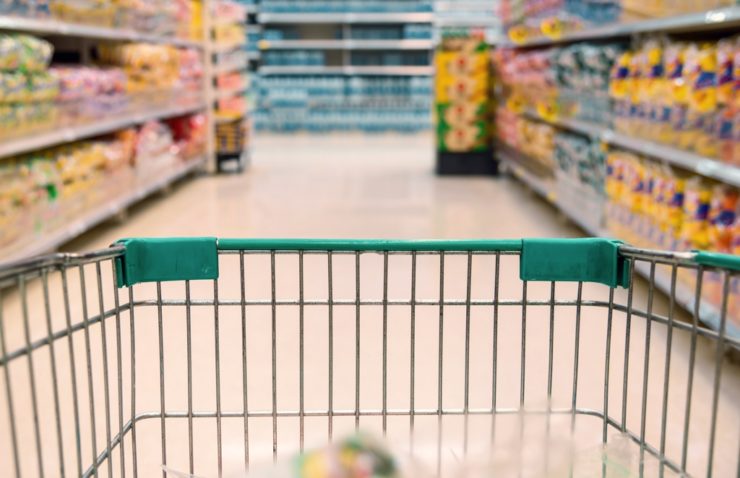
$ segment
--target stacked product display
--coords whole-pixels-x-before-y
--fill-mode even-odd
[[[0,137],[12,138],[27,137],[62,126],[86,125],[105,115],[124,115],[128,112],[168,105],[175,99],[182,106],[197,104],[200,100],[203,70],[201,58],[195,50],[173,48],[165,45],[133,44],[117,45],[105,44],[98,47],[99,65],[56,64],[48,66],[54,49],[49,42],[27,35],[0,35],[0,48],[4,52],[0,61],[0,87],[2,91],[0,117],[3,127]]]
[[[47,252],[204,164],[208,157],[206,108],[204,102],[204,65],[202,52],[203,1],[182,0],[143,2],[54,1],[46,2],[5,1],[0,7],[3,24],[28,33],[0,33],[0,224],[0,261]],[[83,43],[78,36],[89,38]]]
[[[245,53],[246,36],[247,8],[243,3],[225,0],[217,0],[212,7],[212,17],[216,20],[213,27],[212,36],[215,45],[212,58],[212,69],[214,73],[213,83],[216,113],[215,117],[216,123],[215,136],[216,150],[218,158],[218,170],[222,169],[224,162],[236,162],[238,170],[243,170],[245,152],[249,143],[248,139],[249,131],[247,92],[250,86],[247,74],[248,59]]]
[[[257,127],[266,130],[281,131],[302,129],[316,131],[349,130],[380,131],[416,131],[430,128],[429,95],[424,91],[432,75],[431,54],[433,42],[433,2],[425,0],[327,1],[266,1],[260,2],[259,20],[264,29],[260,44],[261,56]],[[378,90],[393,90],[391,94],[369,95],[363,93],[355,94],[352,83],[365,82]],[[330,102],[322,95],[321,90],[337,92],[341,97]]]
[[[110,1],[88,0],[6,0],[0,3],[0,15],[12,15],[23,18],[52,19],[67,23],[134,31],[164,37],[171,37],[185,40],[200,41],[202,37],[202,2],[198,0],[132,0],[116,0]]]
[[[525,43],[539,38],[560,39],[565,36],[579,33],[593,28],[618,24],[623,25],[641,21],[695,13],[701,13],[714,9],[736,6],[736,0],[676,0],[654,1],[626,0],[502,0],[500,11],[508,37],[513,43]]]
[[[99,209],[129,191],[146,188],[165,173],[202,157],[205,150],[205,120],[202,114],[146,123],[140,127],[123,130],[100,138],[82,141],[0,160],[0,250],[4,256],[22,250],[31,241],[54,235],[66,229],[78,219]]]
[[[413,132],[430,128],[429,108],[432,91],[432,79],[427,77],[353,77],[337,76],[275,77],[269,76],[261,79],[259,85],[259,99],[258,128],[276,131],[291,131],[305,129],[311,131],[351,130],[384,131],[388,130]]]
[[[247,30],[246,33],[246,42],[244,45],[243,53],[247,58],[250,72],[256,71],[258,63],[261,57],[259,48],[259,44],[263,37],[263,31],[262,26],[257,22],[260,5],[259,0],[237,0],[237,3],[241,4],[247,12],[246,23]]]
[[[704,14],[690,15],[698,9],[727,6],[722,2],[700,5],[694,2],[664,2],[661,10],[646,5],[642,12],[648,16],[680,15],[661,19],[663,27],[672,32],[688,31],[679,38],[652,32],[633,39],[630,32],[655,28],[651,21],[629,23],[631,30],[603,29],[588,31],[588,25],[609,23],[609,18],[593,19],[580,26],[580,35],[591,40],[579,42],[576,36],[560,47],[561,39],[521,38],[521,45],[510,44],[493,54],[498,80],[497,140],[499,157],[522,179],[544,195],[591,234],[616,237],[638,246],[683,251],[698,249],[733,254],[740,253],[740,95],[740,40],[731,29],[740,16],[735,6],[725,11],[719,22],[708,21]],[[719,277],[707,275],[698,307],[700,318],[716,327],[721,310]],[[696,286],[696,277],[685,274],[678,278],[679,300],[692,312],[696,306],[691,298]],[[572,2],[549,9],[582,19],[589,18],[587,2]],[[733,279],[729,317],[740,317],[740,281]],[[661,269],[657,282],[664,290],[670,289],[670,277]],[[732,320],[728,328],[733,335],[740,336],[740,323]],[[614,2],[618,16],[623,18],[625,4]],[[585,8],[575,15],[576,4]]]
[[[437,126],[437,168],[439,173],[456,172],[475,172],[479,167],[483,173],[495,171],[495,164],[491,148],[492,119],[490,51],[484,33],[466,30],[446,33],[436,54],[435,107]]]
[[[397,0],[393,1],[385,0],[261,0],[260,5],[261,11],[276,13],[305,13],[356,12],[362,13],[373,12],[433,12],[433,0]]]

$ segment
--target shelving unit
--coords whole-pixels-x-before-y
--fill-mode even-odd
[[[197,112],[205,109],[206,105],[201,99],[184,105],[173,105],[169,102],[157,107],[148,106],[144,108],[139,107],[126,112],[109,117],[86,121],[76,125],[70,125],[66,122],[62,124],[55,124],[47,128],[39,129],[27,134],[10,138],[0,139],[0,158],[12,156],[93,137],[113,132],[149,121],[179,116]]]
[[[205,155],[179,165],[152,178],[145,178],[134,183],[117,197],[108,200],[96,207],[83,213],[76,219],[66,224],[64,228],[46,233],[41,237],[29,242],[6,257],[2,257],[2,262],[9,262],[42,254],[55,250],[64,244],[123,212],[140,201],[166,188],[180,180],[206,167],[209,160]]]
[[[642,33],[690,33],[731,29],[740,26],[740,5],[721,9],[670,17],[603,26],[603,27],[585,29],[581,31],[565,34],[558,38],[540,37],[516,43],[509,40],[502,41],[498,46],[513,48],[525,48],[546,46],[590,40],[624,37]]]
[[[421,12],[417,13],[269,13],[261,12],[258,17],[261,24],[380,24],[434,23],[434,14]]]
[[[168,36],[152,35],[130,30],[69,23],[51,19],[26,18],[14,16],[0,15],[0,30],[30,33],[45,35],[53,35],[82,38],[89,38],[116,41],[130,41],[165,44],[183,47],[203,49],[203,42],[174,38]]]
[[[587,137],[594,141],[635,153],[733,187],[740,187],[740,168],[722,162],[716,159],[619,132],[610,127],[574,118],[560,117],[544,117],[532,111],[525,111],[519,114],[528,119],[540,122]],[[740,5],[705,12],[592,28],[565,34],[557,38],[534,38],[516,43],[509,40],[499,41],[498,47],[524,49],[553,46],[584,41],[597,41],[618,38],[626,38],[643,33],[664,34],[692,34],[706,32],[734,32],[740,24]],[[526,169],[527,158],[504,148],[499,148],[496,155],[515,177],[556,207],[589,235],[603,237],[610,235],[603,226],[596,227],[583,220],[583,211],[564,207],[558,196],[557,180],[546,181]],[[698,308],[695,299],[695,291],[680,281],[675,284],[677,304],[693,314],[697,312],[701,321],[716,329],[720,319],[720,309],[703,299]],[[662,270],[657,270],[654,280],[657,288],[667,294],[671,293],[671,276]],[[650,267],[646,264],[638,264],[636,271],[645,278],[650,279]],[[733,334],[740,335],[740,331],[734,330]]]
[[[528,112],[524,115],[531,119],[537,120],[587,136],[607,144],[638,153],[720,182],[735,186],[740,188],[740,168],[725,164],[712,158],[699,155],[695,153],[674,148],[670,146],[638,138],[634,138],[606,127],[600,126],[575,119],[563,118],[545,119],[535,113]]]
[[[249,132],[249,112],[246,106],[246,98],[250,83],[247,72],[250,59],[246,49],[246,36],[237,41],[220,44],[213,44],[209,54],[210,70],[209,86],[212,88],[211,97],[214,108],[213,122],[214,126],[213,130],[216,154],[216,168],[219,172],[225,169],[225,164],[235,163],[238,171],[242,171],[248,158]],[[251,8],[245,5],[225,0],[215,0],[230,4],[236,10],[240,10],[242,14],[233,18],[222,18],[218,23],[211,25],[211,30],[232,25],[242,25],[246,27]],[[236,112],[231,109],[223,111],[223,102],[240,98],[244,104]],[[230,81],[228,86],[219,86],[218,77],[223,76],[241,75],[237,85]],[[225,61],[216,61],[219,56],[228,55],[229,59]],[[223,137],[227,129],[231,141],[225,141]],[[216,35],[212,32],[211,37]]]
[[[346,127],[348,121],[365,130],[365,118],[371,117],[372,129],[384,122],[389,130],[397,127],[394,122],[417,124],[419,129],[427,128],[430,123],[429,102],[420,109],[418,94],[396,94],[393,101],[380,101],[377,96],[366,95],[362,105],[355,105],[354,98],[363,93],[349,86],[353,78],[359,78],[363,81],[380,83],[398,78],[400,82],[411,82],[416,77],[430,79],[434,72],[432,64],[434,12],[411,11],[407,12],[270,12],[268,5],[262,4],[257,18],[263,29],[263,38],[259,43],[261,61],[259,66],[260,84],[258,125],[264,129],[280,128],[284,118],[304,117],[303,126],[307,129],[321,128],[320,124]],[[331,105],[312,101],[322,79],[331,84],[340,77],[346,86],[336,92],[345,100]],[[307,99],[302,102],[272,102],[274,95],[302,96]],[[280,77],[285,77],[288,84],[275,86]],[[335,114],[348,120],[323,118]],[[286,88],[285,93],[273,91],[276,88]],[[423,119],[419,118],[419,111],[425,111]],[[428,27],[429,37],[423,36]]]
[[[442,31],[447,29],[478,28],[485,30],[488,43],[493,45],[499,43],[501,38],[501,22],[496,10],[498,3],[491,0],[435,0],[435,39],[439,41]]]
[[[340,75],[357,76],[361,75],[378,76],[428,76],[433,74],[433,67],[428,66],[338,66],[334,67],[330,66],[264,66],[260,68],[260,74],[264,76],[277,75]]]
[[[219,89],[215,95],[216,102],[218,101],[234,97],[245,94],[249,87],[249,81],[245,77],[242,81],[242,83],[236,86],[228,88],[223,88]]]
[[[0,140],[0,163],[11,157],[108,134],[152,121],[161,120],[202,112],[211,117],[211,109],[208,102],[208,90],[204,86],[199,92],[171,91],[169,95],[143,96],[129,95],[128,106],[109,113],[96,116],[79,116],[58,105],[59,118],[44,124],[25,129],[15,134],[5,130]],[[123,176],[106,178],[102,181],[115,181],[114,192],[100,191],[100,202],[81,208],[56,226],[51,225],[41,233],[22,238],[0,250],[0,262],[15,260],[52,251],[96,226],[122,213],[131,206],[197,171],[207,168],[212,160],[211,151],[207,148],[204,154],[187,160],[171,156],[150,158],[152,164],[162,163],[158,169],[140,175],[135,168]],[[0,31],[16,32],[58,39],[63,44],[73,44],[65,39],[87,39],[83,46],[88,49],[97,40],[108,42],[134,42],[158,44],[198,50],[204,55],[208,46],[207,42],[175,38],[170,35],[156,35],[125,29],[75,24],[48,18],[30,18],[0,15]],[[88,57],[83,53],[81,57],[83,65]],[[212,0],[201,0],[207,4]]]
[[[260,50],[293,50],[298,49],[303,50],[308,49],[331,50],[430,50],[433,46],[433,40],[358,40],[346,39],[344,40],[283,40],[271,41],[263,40],[260,45]]]
[[[228,61],[215,63],[213,67],[213,74],[217,75],[229,73],[237,71],[243,71],[245,65],[249,60],[249,56],[247,52],[241,52],[236,54],[231,58]]]
[[[516,178],[549,203],[560,210],[570,220],[590,236],[597,237],[611,238],[607,232],[600,228],[595,228],[582,220],[582,216],[578,212],[563,208],[558,204],[556,191],[554,183],[549,183],[536,176],[521,166],[521,162],[508,153],[498,150],[497,157]],[[696,309],[695,291],[677,281],[675,294],[678,305],[693,314]],[[699,317],[701,321],[717,330],[721,318],[720,309],[702,300],[699,309]],[[657,270],[654,277],[656,288],[666,294],[671,295],[671,278],[668,273]],[[650,280],[650,269],[649,264],[643,262],[635,264],[635,270],[646,279]],[[728,330],[729,334],[735,336],[740,335],[740,330],[736,331]]]

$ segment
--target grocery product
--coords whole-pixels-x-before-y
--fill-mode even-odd
[[[40,237],[67,226],[69,221],[135,188],[139,182],[151,180],[161,169],[178,161],[189,160],[203,153],[205,146],[205,118],[201,115],[171,119],[167,124],[155,122],[136,128],[129,128],[100,138],[76,142],[0,161],[0,249],[5,255],[34,237]]]
[[[0,34],[0,69],[5,70],[22,70],[27,73],[31,73],[43,71],[47,68],[51,59],[53,52],[53,47],[49,42],[33,36],[22,34]]]
[[[465,152],[484,151],[490,148],[490,114],[492,109],[490,98],[491,87],[489,49],[482,34],[474,32],[454,33],[447,32],[435,57],[436,70],[435,91],[437,130],[437,147],[439,152]]]
[[[127,74],[127,93],[137,93],[160,90],[169,90],[173,88],[180,77],[180,54],[178,49],[172,46],[141,43],[130,43],[126,44],[103,44],[98,49],[102,61],[108,64],[122,67]]]
[[[726,37],[706,42],[675,42],[659,36],[648,36],[629,47],[621,42],[598,44],[584,43],[542,50],[499,49],[493,56],[498,81],[502,86],[498,91],[498,102],[516,113],[534,113],[546,121],[554,121],[561,117],[570,117],[611,127],[624,134],[664,144],[736,165],[740,163],[738,156],[737,71],[736,59],[740,58],[738,37]]]
[[[740,190],[732,186],[711,182],[701,177],[667,167],[625,151],[615,150],[609,152],[607,159],[606,180],[607,205],[605,211],[606,226],[609,234],[641,247],[686,251],[698,249],[724,253],[738,254],[737,244],[740,240]],[[714,274],[707,272],[703,278],[702,299],[719,310],[721,304],[722,279]],[[681,285],[693,291],[696,286],[696,275],[683,273],[678,276]],[[736,308],[740,299],[738,286],[733,281],[732,306]]]
[[[352,130],[381,131],[392,129],[403,131],[416,131],[430,128],[430,99],[433,93],[433,80],[429,77],[395,77],[343,76],[292,76],[267,76],[251,79],[259,94],[259,100],[256,110],[257,128],[275,131],[289,131],[303,129],[314,131]]]
[[[376,0],[261,0],[260,9],[265,12],[282,13],[280,12],[322,13],[348,11],[354,12],[433,12],[433,0],[408,0],[398,1]]]
[[[706,11],[713,9],[732,6],[736,4],[735,0],[663,0],[657,1],[627,0],[501,0],[500,12],[509,37],[514,43],[542,37],[558,38],[565,34],[572,33],[588,28],[617,23],[624,23],[651,18],[661,18]]]
[[[175,35],[180,38],[197,40],[202,37],[202,3],[198,0],[112,0],[108,1],[94,0],[51,0],[47,1],[11,0],[12,7],[4,7],[13,13],[33,17],[42,17],[50,15],[55,19],[74,24],[86,24],[105,27],[127,29],[166,36]]]
[[[614,126],[619,131],[667,144],[734,164],[735,90],[736,86],[734,61],[737,48],[737,38],[725,38],[715,42],[689,43],[652,39],[644,42],[640,47],[624,53],[613,70],[610,91],[615,103],[614,112]]]

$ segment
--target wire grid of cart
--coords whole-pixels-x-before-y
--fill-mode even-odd
[[[462,462],[470,470],[517,470],[520,475],[616,476],[628,469],[645,476],[730,476],[738,472],[740,372],[730,356],[740,345],[733,326],[737,304],[738,257],[702,253],[681,254],[640,250],[607,240],[404,241],[300,240],[225,240],[194,238],[125,240],[109,249],[80,255],[54,255],[0,267],[0,458],[4,476],[150,476],[172,470],[199,476],[229,476],[360,431],[383,436],[398,455],[414,463],[420,476],[450,476],[460,472]],[[683,314],[674,296],[665,298],[633,273],[639,264],[648,264],[651,274],[668,271],[674,290],[679,279],[695,284],[697,312],[708,290],[721,295],[723,307],[714,330]]]

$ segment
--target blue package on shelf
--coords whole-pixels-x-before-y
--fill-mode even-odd
[[[260,7],[261,11],[273,13],[340,13],[344,12],[361,13],[391,13],[414,12],[433,12],[433,0],[262,0]]]
[[[261,77],[257,84],[263,100],[258,103],[260,113],[257,117],[257,128],[261,130],[280,131],[295,131],[301,129],[314,132],[323,132],[343,130],[358,130],[370,132],[393,131],[414,132],[431,128],[431,97],[432,79],[428,77],[331,77],[324,76],[275,77]]]

